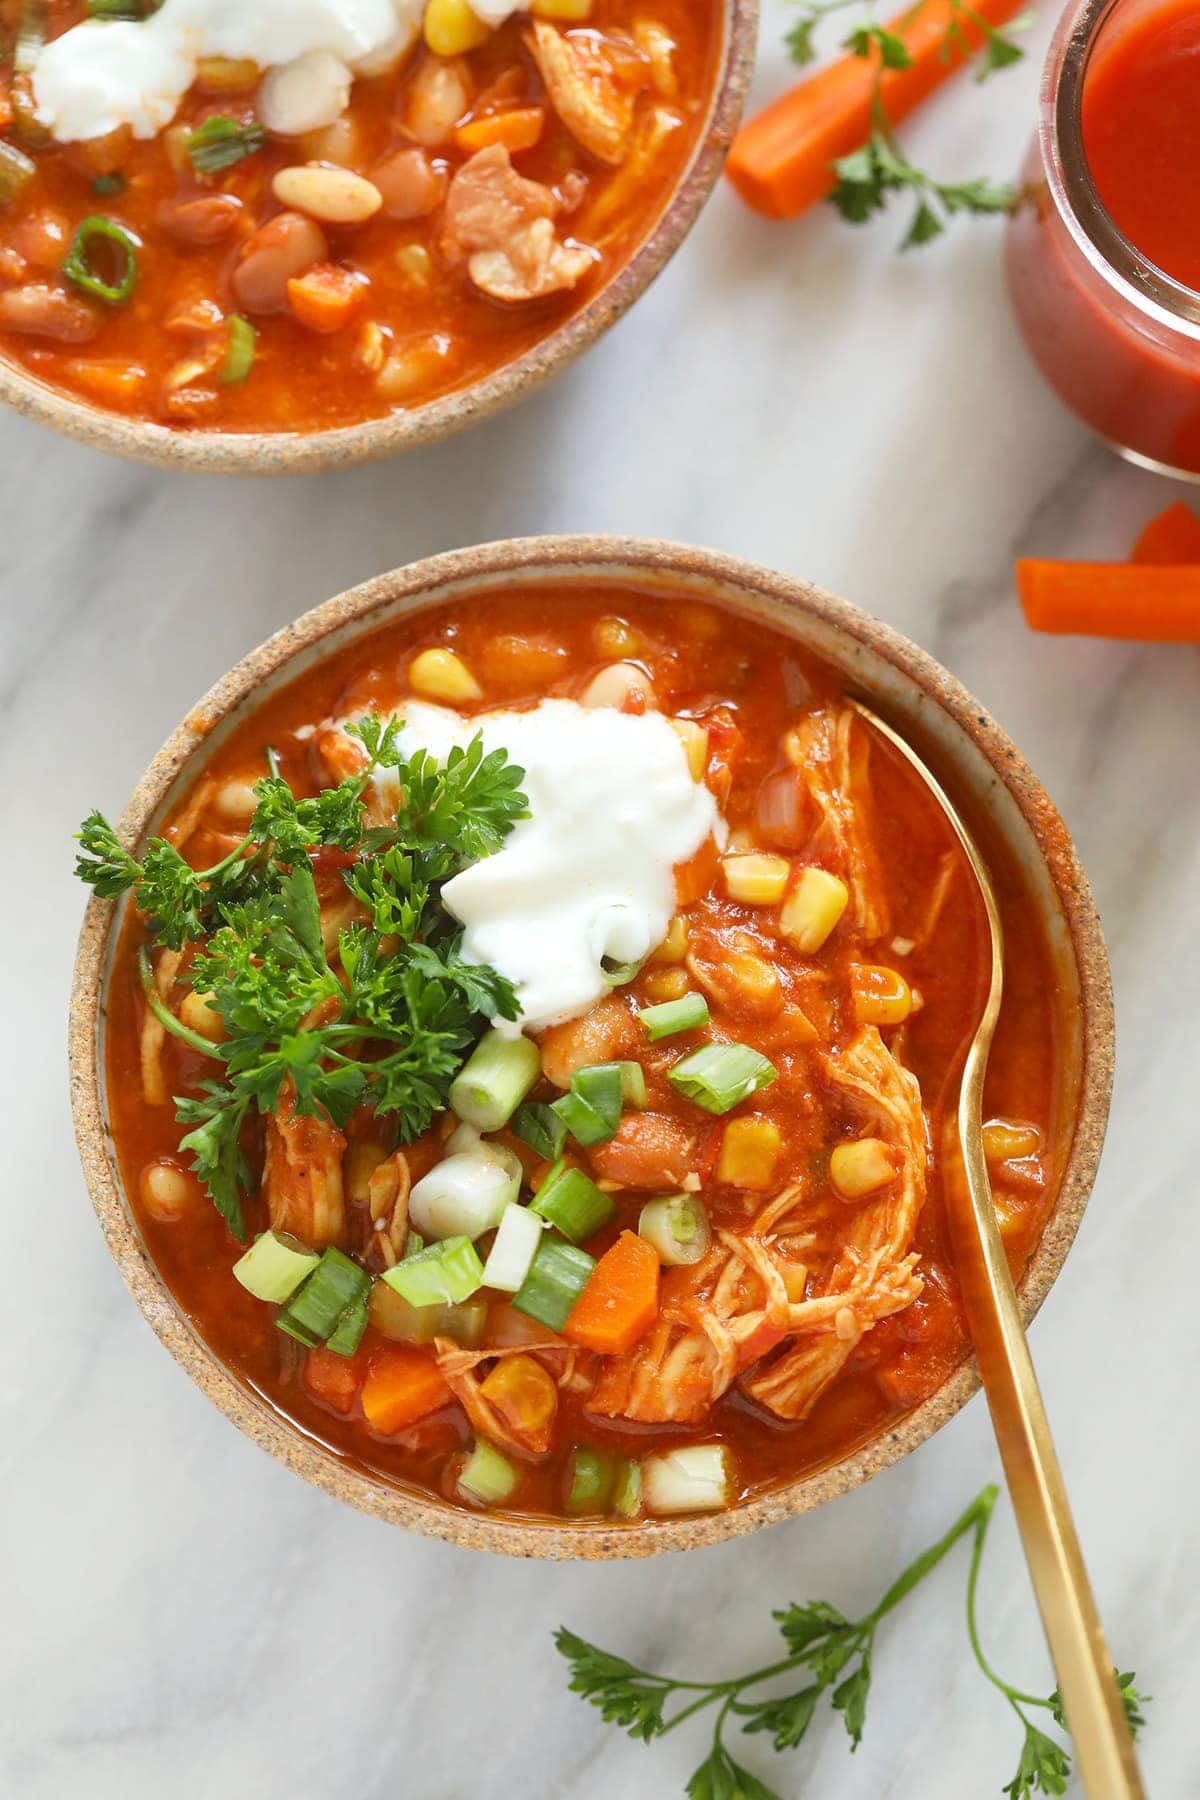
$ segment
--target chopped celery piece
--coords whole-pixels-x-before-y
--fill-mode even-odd
[[[589,1514],[602,1514],[608,1510],[616,1473],[613,1460],[587,1447],[578,1446],[573,1449],[569,1466],[570,1482],[566,1502],[566,1511],[573,1516],[583,1516]]]
[[[326,1347],[334,1353],[349,1357],[358,1349],[368,1321],[368,1297],[364,1293],[346,1309],[332,1334],[326,1339]]]
[[[370,1288],[370,1279],[362,1269],[336,1248],[330,1247],[324,1251],[319,1262],[278,1316],[276,1322],[281,1328],[299,1337],[300,1331],[322,1340],[333,1334],[346,1310],[360,1298],[365,1300]]]
[[[583,1243],[612,1218],[616,1209],[613,1201],[581,1170],[560,1163],[551,1168],[531,1204],[533,1209],[575,1244]]]
[[[449,1095],[450,1104],[457,1117],[483,1131],[495,1131],[505,1125],[540,1075],[540,1054],[535,1044],[528,1038],[503,1036],[499,1031],[489,1030],[484,1035],[452,1084]]]
[[[382,1278],[373,1282],[369,1304],[369,1320],[376,1330],[392,1341],[419,1344],[431,1343],[437,1337],[449,1338],[467,1348],[477,1347],[482,1341],[487,1322],[488,1303],[481,1294],[461,1303],[414,1306]]]
[[[619,1518],[635,1518],[641,1510],[642,1492],[642,1473],[640,1463],[630,1459],[620,1459],[617,1465],[610,1508]]]
[[[260,1235],[233,1267],[233,1276],[244,1288],[258,1299],[276,1304],[284,1304],[319,1263],[320,1257],[292,1236],[268,1231]]]
[[[497,1233],[483,1271],[484,1286],[510,1293],[517,1293],[528,1274],[545,1229],[543,1219],[529,1208],[511,1203],[502,1215]]]
[[[528,1275],[512,1301],[514,1307],[555,1331],[561,1331],[595,1267],[594,1259],[574,1245],[547,1234],[539,1245]]]
[[[554,1111],[551,1105],[537,1101],[525,1103],[519,1107],[511,1122],[512,1132],[546,1160],[554,1161],[561,1153],[567,1139],[567,1125]]]
[[[412,1305],[418,1307],[457,1303],[468,1299],[482,1284],[482,1264],[469,1238],[459,1236],[445,1239],[406,1258],[385,1273],[382,1279]]]
[[[709,1010],[704,996],[698,993],[689,993],[678,999],[640,1009],[637,1015],[644,1025],[651,1041],[704,1026],[709,1023]]]
[[[713,1114],[723,1115],[754,1093],[770,1085],[777,1077],[777,1070],[765,1056],[748,1046],[736,1044],[708,1044],[682,1058],[668,1073],[668,1079],[677,1090]]]
[[[707,1211],[702,1201],[687,1193],[653,1199],[643,1206],[638,1223],[638,1233],[652,1245],[664,1266],[690,1265],[700,1261],[707,1251],[711,1241],[711,1229]]]
[[[481,1439],[476,1441],[471,1453],[458,1478],[459,1489],[468,1497],[484,1505],[499,1504],[510,1498],[518,1485],[519,1471],[490,1444]]]

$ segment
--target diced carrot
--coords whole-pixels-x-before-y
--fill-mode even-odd
[[[113,359],[74,359],[66,365],[66,373],[79,385],[95,396],[114,406],[128,405],[137,399],[146,381],[146,372],[142,367]]]
[[[351,271],[331,263],[318,263],[301,275],[289,279],[287,283],[288,302],[293,315],[308,328],[322,334],[332,334],[344,328],[356,313],[366,292],[365,284]]]
[[[734,139],[725,171],[743,199],[758,211],[777,218],[796,216],[834,187],[833,162],[866,144],[871,132],[875,58],[847,55],[808,77],[747,123]],[[954,0],[924,0],[889,21],[886,29],[902,39],[912,61],[906,69],[883,71],[879,97],[883,109],[893,126],[907,116],[984,42],[988,27],[1001,27],[1020,10],[1025,0],[978,0],[977,6],[963,8]]]
[[[1024,559],[1017,562],[1017,586],[1026,621],[1036,631],[1158,642],[1200,642],[1200,564],[1142,566],[1124,563],[1094,563]]]
[[[659,1264],[657,1255],[650,1243],[627,1229],[598,1261],[566,1323],[563,1334],[572,1344],[604,1354],[620,1354],[631,1349],[649,1328],[657,1315],[659,1302]]]
[[[310,1350],[306,1359],[303,1376],[305,1386],[314,1397],[344,1415],[351,1410],[363,1379],[364,1364],[361,1358],[340,1355],[321,1346]]]
[[[1200,562],[1200,519],[1183,501],[1177,501],[1150,520],[1138,538],[1130,560],[1135,564],[1157,564],[1180,565]]]
[[[497,112],[473,119],[457,127],[455,136],[458,147],[470,154],[500,143],[513,155],[534,146],[541,139],[545,117],[544,109],[539,106],[523,106]]]
[[[417,1348],[394,1346],[383,1351],[373,1360],[362,1389],[362,1405],[365,1418],[374,1431],[386,1436],[394,1434],[441,1407],[451,1398],[451,1390],[431,1355]]]
[[[715,882],[719,866],[719,857],[715,840],[710,836],[695,854],[686,862],[675,865],[674,873],[677,905],[681,908],[687,907],[703,897],[711,890]]]

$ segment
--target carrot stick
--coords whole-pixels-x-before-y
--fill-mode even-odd
[[[1125,563],[1093,563],[1022,559],[1017,562],[1017,587],[1027,623],[1036,631],[1158,642],[1200,642],[1200,565],[1137,566]]]
[[[568,1319],[563,1334],[574,1345],[604,1354],[621,1354],[631,1349],[654,1321],[658,1311],[659,1265],[657,1254],[649,1242],[627,1229],[598,1261]]]
[[[1131,561],[1136,564],[1167,564],[1180,565],[1200,562],[1200,520],[1186,504],[1180,501],[1168,507],[1149,522],[1139,536],[1132,552]]]
[[[800,82],[745,125],[734,139],[725,171],[743,199],[754,209],[777,219],[796,216],[835,187],[831,164],[865,144],[872,133],[871,96],[875,73],[874,59],[847,55]],[[908,68],[883,72],[879,96],[890,123],[897,125],[984,43],[985,31],[964,8],[957,12],[951,0],[921,0],[888,22],[887,29],[902,39],[912,60]],[[1026,0],[976,0],[972,10],[991,27],[1001,27],[1021,9]],[[956,39],[947,43],[946,32],[957,17]]]

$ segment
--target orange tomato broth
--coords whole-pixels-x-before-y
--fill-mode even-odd
[[[595,296],[645,240],[682,176],[702,130],[721,47],[721,0],[594,0],[586,29],[624,36],[638,19],[659,22],[675,44],[676,124],[641,167],[636,130],[656,100],[648,91],[639,96],[633,149],[621,166],[606,166],[573,139],[547,103],[541,140],[512,159],[520,175],[555,188],[576,174],[586,182],[582,201],[560,221],[560,236],[598,251],[598,261],[573,290],[511,305],[486,296],[439,251],[441,205],[430,216],[401,223],[379,215],[361,226],[324,226],[330,262],[352,272],[362,290],[347,325],[330,335],[310,328],[286,311],[254,315],[256,360],[245,382],[223,384],[209,371],[171,385],[212,348],[214,327],[187,329],[185,319],[197,308],[215,308],[223,346],[229,316],[242,312],[230,283],[238,256],[253,232],[284,210],[271,190],[277,170],[309,159],[338,161],[368,177],[379,159],[412,143],[399,122],[407,86],[427,53],[421,46],[387,76],[356,79],[345,118],[355,138],[353,153],[333,152],[327,133],[268,141],[265,148],[215,176],[198,177],[178,148],[177,127],[193,128],[210,115],[253,118],[254,88],[222,94],[193,87],[167,133],[136,143],[124,132],[90,143],[31,149],[37,172],[8,214],[0,212],[0,286],[56,282],[75,299],[86,299],[57,274],[78,223],[91,215],[111,219],[140,239],[138,284],[124,307],[93,302],[99,329],[89,343],[61,344],[0,327],[0,354],[51,386],[101,409],[182,428],[248,432],[314,432],[384,416],[462,389],[521,357]],[[481,113],[493,108],[486,90],[507,71],[519,69],[525,90],[517,104],[546,101],[526,40],[528,17],[517,14],[465,58]],[[172,209],[200,196],[234,195],[242,206],[234,235],[209,246],[179,243],[163,226]],[[381,328],[384,358],[394,355],[407,371],[396,392],[380,388],[378,342],[363,335],[372,324]],[[53,0],[51,36],[87,15],[75,0]],[[452,140],[428,153],[453,174],[470,156]],[[96,194],[92,180],[115,171],[126,179],[120,194]],[[406,246],[428,254],[427,271],[404,260]],[[0,126],[10,70],[0,61]]]
[[[828,1464],[880,1433],[940,1386],[967,1351],[948,1235],[938,1151],[956,1089],[959,1064],[985,992],[987,947],[984,915],[943,817],[909,767],[882,745],[872,745],[870,768],[877,843],[897,936],[917,937],[945,855],[959,863],[930,945],[902,958],[880,943],[864,953],[843,923],[814,961],[829,969],[841,1018],[849,1015],[849,967],[860,959],[896,965],[925,1002],[904,1028],[903,1058],[920,1079],[933,1147],[928,1197],[914,1238],[925,1286],[917,1301],[867,1332],[847,1367],[803,1422],[785,1423],[731,1390],[697,1426],[636,1424],[587,1414],[581,1397],[563,1390],[552,1455],[525,1467],[510,1513],[561,1517],[572,1444],[629,1454],[720,1438],[734,1451],[738,1496],[756,1494]],[[266,771],[264,746],[272,745],[293,788],[310,793],[324,785],[296,731],[358,708],[390,708],[406,694],[405,670],[413,653],[436,643],[456,648],[485,688],[481,706],[528,706],[546,694],[573,694],[604,663],[597,623],[617,615],[631,627],[663,711],[679,712],[725,702],[745,742],[725,811],[732,828],[752,815],[762,777],[783,765],[780,740],[803,706],[838,693],[838,677],[777,633],[684,597],[569,585],[461,599],[378,631],[329,657],[257,708],[214,753],[205,771],[216,781],[255,779]],[[456,1404],[388,1440],[368,1433],[356,1395],[383,1341],[371,1327],[351,1366],[318,1350],[333,1404],[319,1402],[304,1384],[304,1351],[273,1325],[273,1309],[244,1292],[229,1272],[241,1251],[199,1189],[181,1221],[161,1224],[141,1203],[138,1176],[152,1159],[180,1159],[172,1107],[148,1108],[141,1095],[137,1045],[144,1006],[134,960],[144,930],[132,911],[121,939],[109,991],[107,1080],[113,1130],[124,1181],[154,1262],[185,1312],[219,1358],[272,1405],[340,1456],[393,1482],[453,1498],[469,1427]],[[982,819],[975,820],[999,887],[1007,944],[1006,999],[988,1076],[986,1114],[1030,1122],[1041,1132],[1040,1155],[992,1172],[1011,1265],[1020,1271],[1034,1248],[1054,1197],[1070,1141],[1069,1102],[1059,1078],[1060,996],[1035,907]],[[714,1224],[745,1222],[794,1170],[821,1170],[841,1129],[821,1106],[808,1058],[773,1043],[770,1021],[745,1015],[736,1034],[776,1058],[780,1078],[735,1112],[776,1120],[784,1139],[780,1175],[767,1193],[745,1197],[708,1179],[702,1192]],[[720,878],[690,912],[710,929],[754,928],[757,910],[721,897]],[[709,1146],[723,1128],[652,1075],[651,1106],[686,1117]],[[178,1093],[212,1067],[171,1037],[167,1039],[168,1092]],[[595,1256],[636,1220],[647,1193],[618,1193],[616,1221],[586,1247]],[[267,1223],[261,1200],[247,1207],[251,1234]],[[643,1005],[648,968],[625,991]],[[188,847],[200,866],[206,861],[203,829]],[[836,1236],[839,1201],[821,1215]],[[780,967],[790,955],[782,939],[775,946]]]
[[[1087,162],[1100,197],[1111,216],[1135,247],[1169,275],[1193,288],[1200,288],[1200,246],[1195,225],[1195,196],[1200,180],[1200,7],[1192,0],[1176,0],[1172,3],[1123,7],[1100,39],[1088,70],[1083,94],[1082,127]]]

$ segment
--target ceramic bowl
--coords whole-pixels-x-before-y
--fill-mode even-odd
[[[584,536],[508,541],[432,558],[374,579],[314,609],[249,655],[200,702],[151,763],[123,815],[121,833],[130,843],[150,835],[227,730],[266,696],[330,652],[389,622],[455,596],[574,580],[690,593],[777,629],[840,670],[848,682],[931,759],[969,816],[984,814],[1020,870],[1046,931],[1058,981],[1063,1042],[1063,1129],[1071,1141],[1060,1190],[1019,1292],[1025,1321],[1032,1319],[1064,1262],[1095,1176],[1106,1122],[1112,1077],[1113,1027],[1108,961],[1095,907],[1066,830],[1037,779],[996,724],[947,671],[889,627],[809,584],[718,554],[657,542]],[[851,1456],[717,1515],[640,1523],[632,1527],[521,1522],[472,1513],[358,1470],[293,1427],[227,1369],[199,1337],[152,1264],[123,1190],[107,1125],[104,1080],[105,993],[120,920],[115,903],[92,899],[86,914],[75,973],[70,1038],[73,1109],[85,1176],[111,1252],[149,1323],[198,1385],[250,1438],[315,1485],[378,1518],[472,1547],[529,1556],[594,1559],[637,1556],[707,1544],[769,1525],[841,1495],[916,1448],[951,1417],[979,1386],[974,1363],[962,1365],[933,1396]]]
[[[143,462],[210,473],[271,475],[307,473],[390,457],[446,437],[490,416],[546,383],[618,320],[665,267],[691,228],[716,181],[741,114],[753,67],[759,0],[723,0],[722,41],[707,116],[691,160],[653,226],[634,253],[586,303],[522,355],[467,386],[408,410],[349,426],[309,433],[232,433],[176,430],[148,421],[127,419],[65,395],[18,366],[0,359],[0,402],[87,444]]]

